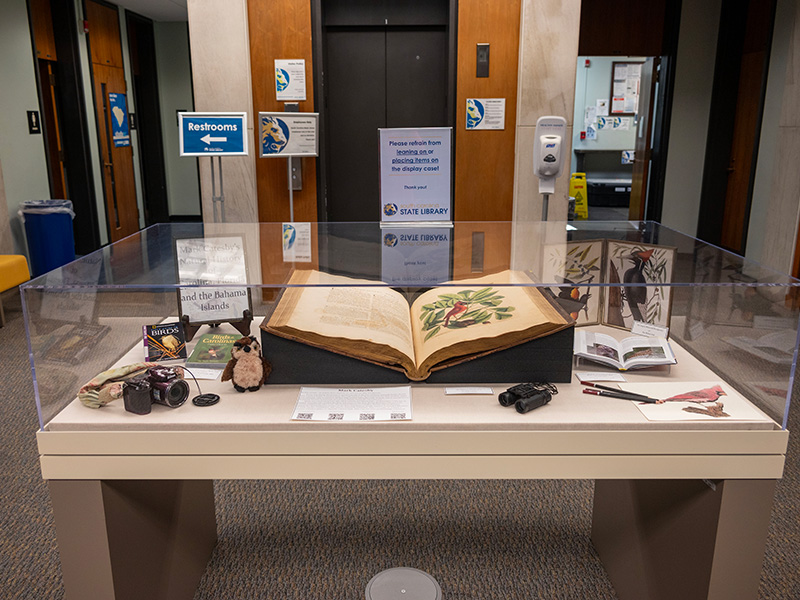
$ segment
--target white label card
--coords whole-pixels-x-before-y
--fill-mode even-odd
[[[312,258],[311,245],[311,224],[307,222],[282,223],[282,240],[283,262],[311,262]]]
[[[279,101],[306,101],[305,59],[297,59],[287,60],[275,59],[275,71],[276,99]]]
[[[608,381],[625,382],[626,380],[624,376],[620,373],[598,372],[575,372],[576,376],[581,383],[586,382]]]
[[[310,387],[303,386],[300,390],[298,400],[292,415],[292,420],[306,421],[351,422],[400,421],[411,420],[411,386],[376,388],[344,388]]]
[[[639,321],[634,321],[631,331],[634,334],[646,337],[655,337],[668,338],[669,332],[669,328]]]
[[[490,387],[445,387],[445,395],[493,395],[493,389]]]

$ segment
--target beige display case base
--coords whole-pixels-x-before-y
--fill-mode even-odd
[[[85,480],[49,480],[49,486],[56,526],[66,600],[102,599],[107,600],[192,600],[217,539],[212,481],[138,480],[109,481]]]
[[[692,480],[596,480],[592,526],[592,540],[620,600],[744,600],[757,598],[776,480],[728,480],[715,482]]]

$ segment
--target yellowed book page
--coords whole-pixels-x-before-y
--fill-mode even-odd
[[[489,285],[500,282],[514,283],[531,282],[523,275],[509,271],[472,280],[460,281],[458,286],[439,287],[422,294],[411,307],[412,327],[416,351],[416,364],[420,365],[435,352],[462,342],[497,337],[508,333],[517,332],[545,323],[563,323],[564,319],[537,290],[520,287]],[[425,329],[424,316],[432,314],[432,318],[438,325]],[[458,295],[458,306],[447,301]],[[433,310],[424,310],[433,305]],[[441,304],[452,304],[441,308]]]
[[[290,280],[290,284],[304,281],[308,287],[287,290],[287,294],[292,296],[291,303],[287,303],[288,311],[279,315],[277,321],[270,320],[270,325],[284,325],[298,330],[311,332],[325,336],[368,341],[393,347],[414,361],[414,350],[410,324],[408,303],[402,295],[378,282],[338,276],[311,271],[307,276],[303,273],[302,278]]]

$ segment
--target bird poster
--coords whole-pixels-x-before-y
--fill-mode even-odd
[[[671,247],[608,240],[606,259],[606,281],[609,285],[605,292],[604,324],[631,329],[635,321],[639,321],[669,328],[672,293],[670,285],[674,268],[676,249]]]
[[[658,381],[647,383],[626,383],[619,386],[623,390],[661,399],[658,403],[634,403],[648,421],[746,421],[763,423],[765,427],[775,425],[771,418],[725,383],[719,381],[675,382]]]
[[[600,323],[602,306],[601,299],[602,288],[596,285],[603,282],[602,273],[604,240],[595,240],[591,241],[578,241],[549,246],[546,251],[546,268],[545,281],[559,284],[551,289],[556,301],[576,322],[578,326]]]

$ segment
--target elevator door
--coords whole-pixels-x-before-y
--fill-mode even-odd
[[[452,122],[448,117],[448,31],[445,21],[438,24],[331,26],[324,27],[324,44],[325,66],[323,90],[325,98],[326,141],[325,145],[326,175],[325,190],[328,221],[380,221],[379,160],[378,128],[449,126]]]

